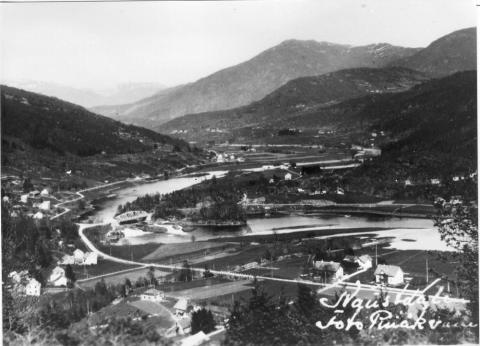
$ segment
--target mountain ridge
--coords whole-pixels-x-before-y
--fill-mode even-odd
[[[186,142],[140,127],[124,124],[115,120],[90,112],[82,107],[60,99],[6,86],[1,86],[2,156],[2,169],[25,172],[35,174],[41,173],[45,176],[64,174],[67,167],[86,177],[96,177],[102,181],[110,177],[125,177],[143,172],[151,174],[163,173],[163,169],[179,168],[191,162],[196,162],[200,159],[201,151],[190,147]]]
[[[401,57],[409,56],[417,52],[419,48],[407,48],[389,45],[370,45],[354,47],[353,46],[313,41],[287,40],[262,52],[250,59],[239,64],[225,68],[191,83],[165,91],[151,98],[141,100],[133,104],[110,107],[95,107],[92,111],[127,122],[152,127],[181,115],[206,111],[226,109],[237,107],[257,101],[287,82],[293,79],[306,76],[319,75],[341,69],[357,67],[381,67],[390,63]],[[378,52],[375,47],[383,49]]]
[[[440,37],[425,48],[409,57],[400,59],[391,63],[390,66],[400,66],[420,71],[428,74],[433,77],[441,77],[464,70],[475,70],[477,65],[476,52],[476,28],[472,27],[455,31],[447,35]]]
[[[369,68],[359,68],[342,70],[312,77],[303,77],[292,80],[260,100],[249,105],[227,110],[187,115],[172,120],[154,129],[166,133],[178,132],[187,134],[186,139],[196,141],[203,135],[212,128],[230,133],[236,128],[248,126],[271,126],[277,122],[281,127],[281,121],[291,117],[295,117],[305,112],[310,113],[314,111],[348,99],[363,96],[369,94],[404,91],[415,85],[427,80],[426,76],[419,72],[403,68],[394,67],[381,69]],[[189,131],[194,137],[187,136]]]

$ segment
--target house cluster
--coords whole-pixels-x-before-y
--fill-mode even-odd
[[[309,274],[305,274],[302,276],[309,276],[314,280],[312,281],[327,283],[332,283],[336,282],[340,280],[344,277],[344,272],[346,267],[356,267],[360,270],[366,270],[372,267],[372,258],[368,255],[355,256],[353,255],[346,255],[341,262],[331,261],[324,261],[323,259],[317,260],[312,259],[312,263],[311,270]]]
[[[372,268],[373,266],[372,258],[368,255],[355,256],[353,255],[348,255],[340,262],[322,260],[313,262],[313,266],[310,275],[314,281],[326,283],[333,283],[342,279],[345,274],[344,270],[348,267],[354,266],[361,270],[366,270]],[[375,283],[380,285],[393,286],[403,285],[406,279],[404,271],[399,266],[393,265],[378,264],[374,271]]]
[[[98,260],[98,254],[94,252],[84,252],[79,249],[75,249],[77,250],[74,250],[72,255],[64,255],[60,261],[59,260],[58,264],[63,265],[96,265]]]
[[[232,154],[224,153],[218,153],[213,159],[213,161],[218,163],[233,162],[237,162],[242,163],[240,162],[245,162],[245,158],[240,156],[235,156],[235,154],[231,153]]]
[[[40,220],[46,217],[50,213],[52,212],[52,200],[54,200],[49,189],[45,188],[41,190],[34,190],[27,193],[23,193],[19,190],[15,191],[15,189],[12,190],[12,193],[18,198],[13,198],[13,196],[4,196],[3,199],[4,202],[13,203],[14,199],[17,203],[13,205],[14,212],[12,214],[13,218],[18,215],[17,211],[23,211],[23,212],[36,220]]]
[[[11,272],[8,276],[10,283],[7,287],[14,291],[18,294],[30,296],[41,296],[41,283],[34,278],[29,275],[28,271],[24,270],[19,272],[15,271]]]
[[[380,148],[372,147],[363,147],[359,145],[353,145],[352,144],[351,149],[356,151],[356,152],[353,156],[354,159],[363,162],[372,158],[380,156],[382,152]]]

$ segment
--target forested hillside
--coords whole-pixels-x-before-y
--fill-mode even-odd
[[[100,178],[107,178],[117,176],[126,176],[143,172],[152,173],[161,172],[165,169],[178,167],[197,160],[201,154],[200,150],[192,148],[186,142],[139,127],[124,124],[90,112],[79,106],[57,99],[2,85],[1,89],[2,105],[1,113],[2,129],[2,164],[5,171],[20,169],[26,173],[53,175],[63,173],[67,170],[78,171],[78,175],[89,177],[93,175]]]

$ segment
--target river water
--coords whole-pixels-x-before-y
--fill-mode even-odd
[[[125,237],[119,241],[117,245],[133,245],[149,243],[173,243],[190,242],[194,236],[195,240],[206,240],[216,238],[226,238],[238,236],[278,234],[296,232],[306,232],[314,230],[349,229],[358,229],[359,235],[363,228],[388,228],[392,230],[384,231],[373,231],[368,234],[376,233],[381,237],[392,237],[391,247],[402,249],[416,249],[445,251],[449,250],[441,240],[438,231],[434,228],[432,220],[411,218],[395,218],[379,216],[370,216],[356,215],[348,216],[331,214],[319,215],[310,216],[290,215],[286,216],[249,219],[245,227],[228,228],[208,227],[200,227],[191,232],[186,232],[174,230],[164,233],[149,233],[134,228],[124,229]],[[108,222],[112,221],[117,209],[118,205],[130,202],[140,196],[158,193],[163,194],[188,187],[199,183],[214,176],[219,177],[225,175],[226,171],[216,171],[200,177],[183,177],[143,184],[114,191],[117,196],[102,203],[92,217],[97,222],[101,221]],[[339,231],[338,237],[343,232]],[[322,238],[321,233],[317,238]]]

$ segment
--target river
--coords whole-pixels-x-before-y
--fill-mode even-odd
[[[226,238],[238,236],[278,234],[296,232],[305,232],[315,230],[348,229],[358,229],[360,235],[362,228],[387,228],[392,230],[373,232],[382,237],[387,236],[393,238],[391,246],[400,249],[416,249],[445,251],[449,250],[441,240],[438,231],[434,228],[432,220],[413,218],[397,218],[377,216],[368,216],[356,215],[348,216],[331,214],[311,216],[291,215],[286,216],[262,218],[249,218],[247,226],[234,228],[200,227],[191,232],[173,230],[166,233],[151,233],[132,228],[124,229],[125,237],[119,241],[117,245],[133,245],[149,243],[179,243],[192,241],[193,236],[197,241],[218,238]],[[112,221],[117,209],[118,205],[130,202],[140,196],[158,193],[163,194],[188,187],[199,183],[214,176],[219,177],[225,175],[227,171],[216,171],[200,177],[182,177],[142,184],[132,187],[119,189],[115,191],[116,196],[100,204],[98,210],[90,217],[97,222],[107,222]],[[320,234],[317,238],[323,238]]]

